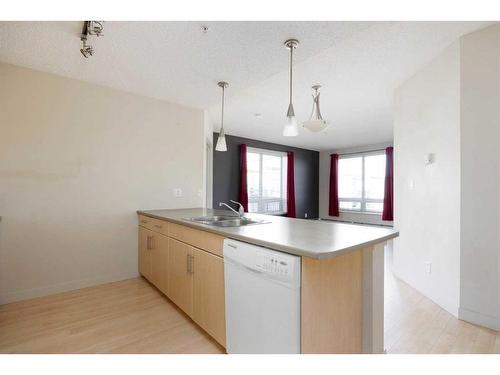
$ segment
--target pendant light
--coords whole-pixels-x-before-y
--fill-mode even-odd
[[[323,119],[320,111],[320,107],[319,102],[320,96],[319,89],[322,87],[319,85],[315,85],[311,87],[314,91],[313,96],[313,107],[311,115],[309,120],[303,123],[303,127],[312,132],[319,132],[323,131],[329,127],[329,122]]]
[[[293,50],[297,48],[299,41],[295,39],[289,39],[284,42],[285,47],[290,50],[290,67],[289,90],[289,106],[288,106],[286,122],[283,129],[283,136],[298,136],[298,127],[296,119],[292,102],[292,74],[293,54]]]
[[[224,98],[225,88],[228,87],[228,83],[223,81],[219,81],[221,82],[217,82],[218,86],[222,88],[222,95],[221,116],[221,130],[220,130],[215,150],[218,151],[227,151],[227,146],[225,137],[224,126]]]

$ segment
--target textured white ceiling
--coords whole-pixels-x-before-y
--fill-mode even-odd
[[[91,39],[96,55],[86,60],[79,53],[82,22],[0,22],[0,61],[10,63],[195,107],[208,109],[217,129],[219,122],[220,89],[215,84],[220,79],[230,83],[227,93],[227,133],[317,150],[383,142],[392,139],[392,95],[395,88],[461,35],[487,25],[481,22],[105,22],[103,37]],[[322,113],[334,124],[326,134],[310,134],[302,130],[299,137],[285,138],[280,135],[288,101],[288,52],[281,44],[289,37],[299,38],[301,44],[296,53],[294,105],[298,119],[302,121],[308,118],[311,108],[310,85],[322,83]],[[207,33],[201,32],[201,25],[210,26]],[[263,114],[261,120],[254,117],[255,113]]]

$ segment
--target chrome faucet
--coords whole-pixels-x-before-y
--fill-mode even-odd
[[[231,202],[239,205],[239,207],[238,211],[237,211],[231,207],[226,203],[222,202],[219,203],[219,207],[225,206],[237,214],[240,218],[244,216],[244,209],[241,203],[238,202],[233,200],[230,200]]]

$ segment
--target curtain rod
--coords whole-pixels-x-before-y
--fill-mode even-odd
[[[383,149],[379,149],[369,150],[354,152],[349,153],[345,153],[337,154],[340,156],[351,155],[367,153],[372,152],[383,151],[387,150],[384,148]]]

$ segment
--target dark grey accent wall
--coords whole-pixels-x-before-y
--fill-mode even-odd
[[[240,144],[247,144],[248,147],[252,147],[284,152],[290,151],[294,152],[295,160],[295,193],[297,218],[304,218],[306,213],[309,218],[318,218],[319,192],[319,152],[239,137],[226,135],[227,151],[223,152],[214,151],[213,162],[213,204],[214,208],[218,207],[219,202],[229,202],[230,198],[237,201],[239,198],[239,182]],[[217,141],[218,133],[213,133],[214,145]]]

